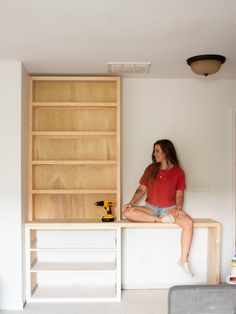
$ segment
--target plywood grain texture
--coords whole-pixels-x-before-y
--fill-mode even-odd
[[[112,210],[116,219],[120,220],[120,79],[115,77],[30,77],[29,118],[30,116],[29,127],[29,206],[28,221],[41,220],[86,219],[99,219],[104,213],[104,208],[97,208],[94,204],[96,200],[113,199],[116,205]]]

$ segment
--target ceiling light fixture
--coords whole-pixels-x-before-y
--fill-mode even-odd
[[[221,55],[211,54],[207,54],[205,55],[200,55],[191,57],[187,59],[187,64],[192,67],[191,68],[193,72],[199,75],[202,75],[207,76],[215,73],[218,72],[221,66],[225,61],[226,59],[225,57]]]

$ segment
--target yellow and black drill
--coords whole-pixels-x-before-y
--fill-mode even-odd
[[[114,216],[112,214],[112,208],[115,204],[115,201],[111,200],[104,200],[102,201],[98,201],[94,204],[97,206],[103,206],[104,208],[107,212],[107,214],[102,217],[102,221],[105,222],[113,222],[114,220]]]

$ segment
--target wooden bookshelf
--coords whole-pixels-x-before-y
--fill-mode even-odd
[[[120,220],[120,79],[116,77],[44,77],[32,76],[30,80],[29,111],[29,204],[28,221],[42,220],[87,219],[98,219],[106,213],[103,208],[96,207],[94,203],[103,199],[115,200],[116,205],[113,211],[116,220]]]

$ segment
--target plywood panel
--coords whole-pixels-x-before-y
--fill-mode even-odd
[[[102,81],[101,82],[97,81],[80,81],[76,82],[64,81],[35,81],[33,87],[33,101],[42,102],[47,101],[56,102],[54,101],[63,102],[91,102],[95,101],[108,102],[115,102],[117,97],[116,93],[116,82]]]
[[[102,200],[103,193],[110,193],[107,198],[113,193],[117,203],[117,207],[120,208],[120,112],[120,79],[113,77],[62,77],[31,77],[30,84],[29,111],[30,109],[29,136],[30,147],[29,152],[30,160],[29,167],[31,172],[29,187],[29,220],[42,219],[54,220],[59,219],[98,219],[98,212],[104,209],[95,209],[87,199],[95,201],[97,197]],[[120,220],[120,213],[116,212],[115,216]]]
[[[116,200],[116,195],[111,194],[107,194],[77,195],[70,195],[35,195],[34,198],[34,216],[33,214],[35,220],[48,219],[86,219],[100,219],[106,213],[103,207],[99,207],[95,206],[95,202],[102,200]],[[112,210],[115,217],[117,216],[115,207]]]
[[[210,284],[219,284],[220,278],[220,253],[221,233],[221,227],[219,222],[215,228],[208,228],[208,246],[207,263],[208,267],[207,268],[207,283]]]
[[[30,235],[30,241],[31,245],[35,242],[37,241],[37,234],[36,230],[31,230]]]
[[[113,136],[107,136],[101,137],[99,136],[91,137],[87,137],[73,138],[57,138],[35,137],[34,141],[33,154],[33,159],[36,160],[116,160],[116,138]]]
[[[37,252],[36,251],[32,251],[30,254],[30,260],[32,267],[37,261]]]
[[[33,173],[34,177],[33,188],[36,189],[116,189],[116,165],[50,165],[38,165],[34,166]]]
[[[31,294],[33,294],[38,285],[37,282],[37,273],[31,273]]]
[[[87,108],[61,107],[35,107],[33,117],[33,131],[116,131],[116,108],[101,108],[97,107]]]

